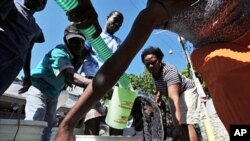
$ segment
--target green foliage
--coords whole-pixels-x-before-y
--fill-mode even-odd
[[[191,74],[190,76],[190,72],[188,68],[184,68],[182,72],[181,73],[182,75],[188,78],[190,78]]]
[[[197,77],[202,85],[203,89],[207,95],[209,93],[208,90],[208,89],[200,74],[199,75],[196,71],[195,73],[196,77]],[[188,68],[184,68],[182,72],[180,73],[183,75],[187,77],[188,78],[192,79],[191,75],[190,74],[190,70]]]
[[[131,84],[135,90],[138,90],[149,95],[154,94],[156,91],[156,89],[153,83],[153,79],[151,74],[145,69],[144,72],[138,75],[130,74],[128,76],[131,82]],[[169,104],[166,96],[162,96],[162,100],[164,101],[166,105],[166,121],[167,125],[166,125],[169,130],[168,131],[172,130],[173,129],[173,125],[172,118],[169,107]],[[170,134],[172,132],[170,132],[166,134]]]
[[[140,92],[145,93],[149,95],[154,94],[156,93],[156,89],[154,84],[153,81],[152,75],[145,69],[144,72],[138,75],[130,74],[128,76],[131,82],[131,84],[135,90],[139,90]],[[167,106],[168,104],[167,98],[168,97],[164,96],[162,98],[164,102],[165,102]],[[168,110],[168,107],[167,108]]]
[[[152,77],[150,73],[145,69],[144,72],[138,75],[130,74],[128,76],[131,82],[131,84],[135,90],[138,90],[144,93],[149,94],[153,94],[155,91],[155,86],[154,86]]]

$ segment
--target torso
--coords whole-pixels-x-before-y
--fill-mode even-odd
[[[104,61],[101,59],[93,47],[91,47],[90,50],[90,55],[87,55],[81,71],[82,72],[87,76],[95,76],[96,73],[103,64]],[[117,50],[121,43],[121,40],[117,37],[113,35],[111,35],[107,33],[102,32],[101,35],[102,38],[107,45],[107,46],[112,52],[113,53]]]
[[[173,66],[169,64],[163,64],[161,68],[160,75],[160,77],[156,79],[155,78],[153,79],[156,87],[162,94],[167,96],[168,94],[168,90],[167,88],[172,85],[179,85],[180,87],[180,91],[181,93],[188,89],[195,87],[195,86],[194,82],[190,79],[188,79],[182,76],[181,75],[174,66]]]
[[[36,68],[32,69],[31,74],[32,78],[32,85],[39,89],[40,90],[45,94],[49,96],[56,97],[58,97],[62,89],[64,88],[65,84],[65,79],[63,75],[61,73],[62,71],[68,68],[74,69],[74,66],[73,66],[71,61],[72,59],[69,53],[64,45],[57,45],[57,46],[47,53],[40,63],[38,64]]]
[[[181,9],[183,10],[178,10],[174,12],[171,10],[170,17],[168,24],[167,29],[179,34],[185,38],[193,43],[195,47],[199,47],[206,44],[210,43],[223,42],[227,42],[235,40],[243,35],[249,31],[250,27],[250,0],[199,0],[189,6],[184,6],[187,4],[181,2],[178,4],[173,4],[171,9]],[[183,9],[182,7],[187,7]]]
[[[5,23],[0,26],[0,36],[1,40],[0,43],[1,47],[5,47],[11,51],[21,57],[19,58],[24,61],[26,56],[27,50],[32,46],[30,45],[36,42],[43,42],[44,40],[43,34],[41,29],[40,28],[36,23],[35,19],[32,14],[30,10],[26,8],[22,5],[18,3],[15,3],[12,8],[8,15],[4,21],[4,22]]]

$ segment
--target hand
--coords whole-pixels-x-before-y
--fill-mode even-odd
[[[25,77],[23,80],[23,87],[22,88],[18,90],[18,94],[21,94],[27,91],[28,91],[29,87],[31,86],[31,82],[30,77]]]
[[[81,29],[85,29],[91,26],[92,24],[95,27],[96,31],[92,36],[94,39],[99,36],[102,30],[99,24],[98,20],[98,16],[90,0],[81,0],[78,5],[73,9],[71,11],[67,12],[68,20],[73,22],[73,23],[77,28]]]
[[[74,85],[66,79],[65,80],[64,90],[68,90],[67,89],[69,86],[69,90],[73,91],[74,87]]]
[[[161,106],[162,102],[162,97],[160,93],[160,91],[157,91],[155,98],[155,102],[159,105],[157,106]]]

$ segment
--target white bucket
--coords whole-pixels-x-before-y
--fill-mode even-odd
[[[75,141],[143,141],[143,137],[139,136],[134,137],[130,137],[114,136],[101,136],[85,135],[76,135],[75,137]]]
[[[32,121],[26,120],[8,119],[0,119],[0,140],[3,141],[13,141],[15,138],[15,141],[26,141],[30,140],[35,141],[40,141],[42,133],[44,128],[47,127],[47,122],[43,121]]]
[[[52,127],[52,132],[51,136],[50,141],[54,141],[56,135],[58,130],[58,127],[54,127],[53,129]],[[75,128],[73,134],[76,135],[83,135],[84,134],[84,130],[81,128]]]

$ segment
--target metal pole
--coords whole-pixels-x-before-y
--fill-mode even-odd
[[[187,50],[185,46],[185,39],[183,37],[179,36],[180,42],[182,46],[183,52],[184,50],[185,57],[187,61],[189,68],[190,71],[192,75],[192,77],[195,82],[195,84],[198,90],[200,95],[205,97],[206,95],[199,80],[196,76],[195,73],[190,57],[190,55],[189,55]]]
[[[182,48],[184,52],[185,57],[188,64],[189,70],[191,71],[192,77],[194,80],[196,77],[195,72],[193,68],[193,65],[192,65],[190,57],[185,46],[185,42],[184,44],[185,40],[183,37],[179,36],[180,41]]]
[[[191,71],[192,77],[195,82],[195,86],[196,85],[199,96],[204,97],[206,97],[206,95],[198,78],[196,77],[194,69],[189,55],[185,46],[185,39],[179,35],[180,42],[182,46],[183,52],[184,50],[185,57],[187,61],[189,68],[190,66],[189,70]],[[202,107],[205,113],[204,125],[206,130],[207,136],[209,141],[215,141],[215,138],[213,132],[212,126],[208,115],[206,109],[205,104],[206,103],[202,102]]]

